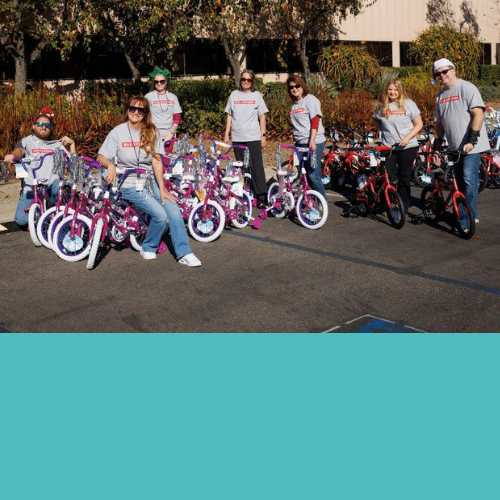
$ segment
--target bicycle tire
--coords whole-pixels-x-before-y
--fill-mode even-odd
[[[201,202],[196,205],[191,212],[188,221],[188,228],[191,235],[194,239],[202,243],[211,242],[217,239],[221,234],[225,225],[225,215],[221,206],[217,203],[211,200],[210,199],[207,203]]]
[[[75,229],[76,235],[72,238],[70,234],[74,221],[73,215],[69,215],[61,220],[55,230],[52,241],[54,250],[61,259],[70,262],[75,262],[83,259],[87,257],[90,251],[90,236],[92,221],[86,216],[79,214],[76,221],[77,226]]]
[[[135,231],[130,233],[130,237],[129,238],[131,245],[133,249],[139,252],[141,251],[143,242],[147,235],[148,229],[149,227],[143,219],[140,216],[138,220],[139,225],[139,229]]]
[[[420,160],[415,163],[415,165],[413,169],[413,179],[416,185],[417,185],[423,188],[429,186],[429,183],[427,183],[422,180],[422,176],[426,174],[427,172],[427,161],[425,160]]]
[[[287,212],[293,210],[295,203],[294,199],[292,194],[287,191],[284,191],[281,199],[279,201],[277,198],[277,194],[279,190],[279,183],[275,182],[270,185],[268,192],[268,206],[271,207],[269,211],[274,217],[279,219],[284,218]],[[278,202],[279,206],[275,206]]]
[[[252,208],[252,202],[250,197],[247,192],[243,192],[241,199],[235,197],[235,208],[237,217],[230,221],[233,226],[239,229],[245,228],[248,224],[250,220],[251,216]]]
[[[54,251],[53,242],[53,236],[56,228],[63,218],[74,213],[74,209],[69,209],[65,216],[64,207],[61,207],[60,211],[54,215],[50,223],[47,233],[47,239],[50,244],[50,248]]]
[[[322,194],[314,190],[308,190],[305,197],[303,193],[298,197],[296,205],[296,213],[300,223],[307,229],[320,229],[325,223],[328,217],[328,206],[326,200]]]
[[[390,204],[387,208],[387,216],[389,221],[393,227],[397,229],[401,229],[405,225],[406,219],[406,215],[403,202],[399,193],[393,189],[388,189],[388,195]]]
[[[51,207],[42,214],[39,219],[36,229],[37,236],[42,245],[47,248],[51,249],[51,243],[49,240],[49,231],[50,225],[58,209],[54,206],[55,207]]]
[[[28,217],[28,225],[29,229],[30,237],[33,243],[37,247],[41,247],[42,245],[41,241],[37,238],[37,228],[38,222],[42,214],[42,210],[41,205],[37,202],[35,202],[30,205]]]
[[[458,213],[453,211],[454,224],[457,231],[462,238],[466,239],[470,239],[474,236],[475,232],[475,218],[471,206],[465,198],[458,196],[455,201],[456,201]]]
[[[491,183],[496,187],[494,188],[499,188],[500,186],[500,170],[497,166],[497,165],[492,162],[490,176],[489,176]]]
[[[92,236],[90,247],[89,257],[88,258],[86,268],[91,271],[94,268],[97,256],[101,241],[102,231],[103,233],[104,221],[100,218],[96,223],[94,228],[94,232]]]
[[[445,210],[443,201],[439,195],[437,194],[432,195],[433,189],[432,187],[425,187],[421,194],[421,206],[424,217],[427,222],[431,224],[437,224],[442,218],[444,214]]]

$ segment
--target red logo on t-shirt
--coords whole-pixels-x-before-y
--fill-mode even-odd
[[[389,113],[389,115],[406,115],[406,110],[390,110]]]
[[[298,108],[296,109],[291,111],[291,114],[303,113],[305,112],[305,108]]]
[[[54,152],[54,149],[38,148],[32,148],[31,150],[31,154],[43,154],[50,153]]]
[[[447,98],[440,99],[439,103],[442,104],[454,101],[456,101],[460,100],[460,96],[458,95],[454,95],[456,96],[445,97]]]
[[[129,142],[122,142],[121,145],[124,148],[141,148],[142,146],[142,141],[137,142],[133,142],[127,141]]]
[[[239,101],[234,101],[235,106],[236,105],[243,104],[243,105],[250,104],[256,104],[256,101],[254,100],[237,100]]]
[[[159,105],[164,104],[168,105],[170,104],[174,104],[174,101],[169,99],[161,100],[161,99],[159,100],[153,100],[153,105]]]

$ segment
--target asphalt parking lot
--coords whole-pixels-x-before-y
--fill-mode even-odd
[[[51,250],[33,247],[27,232],[7,232],[0,235],[1,295],[2,299],[1,330],[15,332],[313,332],[366,331],[486,332],[499,331],[500,281],[498,252],[500,240],[500,190],[488,189],[479,195],[480,222],[473,240],[463,240],[444,223],[436,227],[408,222],[401,230],[396,230],[381,216],[344,218],[341,213],[348,203],[342,194],[332,191],[328,193],[329,217],[324,227],[318,231],[307,230],[293,220],[268,218],[262,221],[260,229],[226,229],[217,241],[204,244],[191,240],[193,250],[203,263],[201,268],[191,268],[178,264],[169,251],[148,262],[131,249],[111,246],[103,252],[96,268],[88,272],[85,261],[70,263],[62,261]],[[416,205],[421,189],[412,188]],[[418,214],[418,206],[409,210]]]

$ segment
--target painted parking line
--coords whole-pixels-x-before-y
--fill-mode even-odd
[[[439,282],[500,296],[500,289],[498,288],[465,281],[461,280],[410,269],[397,267],[393,265],[380,263],[375,261],[343,254],[322,250],[292,243],[284,242],[270,238],[228,230],[224,230],[226,234],[236,237],[251,239],[280,247],[288,248],[342,261],[354,263],[392,272],[399,275],[416,277],[427,280]]]
[[[425,331],[399,323],[394,322],[386,319],[376,317],[372,315],[364,315],[331,328],[322,333],[340,332],[347,333],[424,333]]]

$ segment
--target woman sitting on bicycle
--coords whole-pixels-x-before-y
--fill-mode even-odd
[[[324,128],[322,124],[322,114],[320,101],[310,93],[305,81],[302,77],[295,75],[289,77],[286,83],[289,97],[292,101],[291,115],[290,116],[293,126],[293,134],[296,147],[309,147],[316,152],[317,165],[312,165],[307,161],[306,168],[307,176],[312,189],[316,190],[326,198],[326,193],[325,188],[321,180],[321,159],[326,144],[326,140]]]
[[[75,141],[67,136],[64,136],[58,140],[52,139],[53,127],[52,117],[44,113],[39,113],[34,120],[33,127],[33,134],[21,139],[16,145],[11,154],[5,156],[4,161],[8,163],[12,162],[14,158],[35,157],[55,152],[57,148],[64,149],[69,146],[69,153],[76,153]],[[32,172],[29,172],[27,177],[23,179],[21,193],[14,218],[18,225],[22,227],[26,227],[28,223],[28,213],[25,209],[29,207],[33,199],[33,188],[34,180]],[[40,185],[42,179],[47,187],[47,192],[51,204],[55,203],[58,193],[59,176],[52,172],[53,166],[53,156],[49,155],[44,158],[42,165],[36,172],[36,177]]]
[[[199,259],[195,256],[190,247],[183,219],[174,197],[166,190],[163,180],[163,170],[160,155],[163,151],[162,139],[157,128],[152,121],[148,100],[140,96],[133,96],[126,104],[123,117],[124,122],[110,131],[99,151],[98,162],[107,169],[106,182],[115,183],[117,167],[126,168],[143,168],[154,174],[156,182],[146,183],[136,175],[129,175],[122,185],[120,191],[123,198],[133,203],[137,209],[151,217],[149,228],[140,253],[145,260],[156,259],[156,253],[163,235],[169,225],[171,238],[176,258],[181,263],[191,267],[201,266]]]
[[[423,126],[420,110],[413,101],[405,97],[403,86],[399,79],[392,79],[387,82],[384,94],[380,102],[373,113],[374,123],[382,132],[381,143],[387,146],[398,145],[386,160],[385,165],[390,178],[392,179],[394,171],[398,167],[398,191],[404,204],[405,214],[410,206],[411,189],[410,185],[413,166],[418,150],[418,144],[416,136]]]

